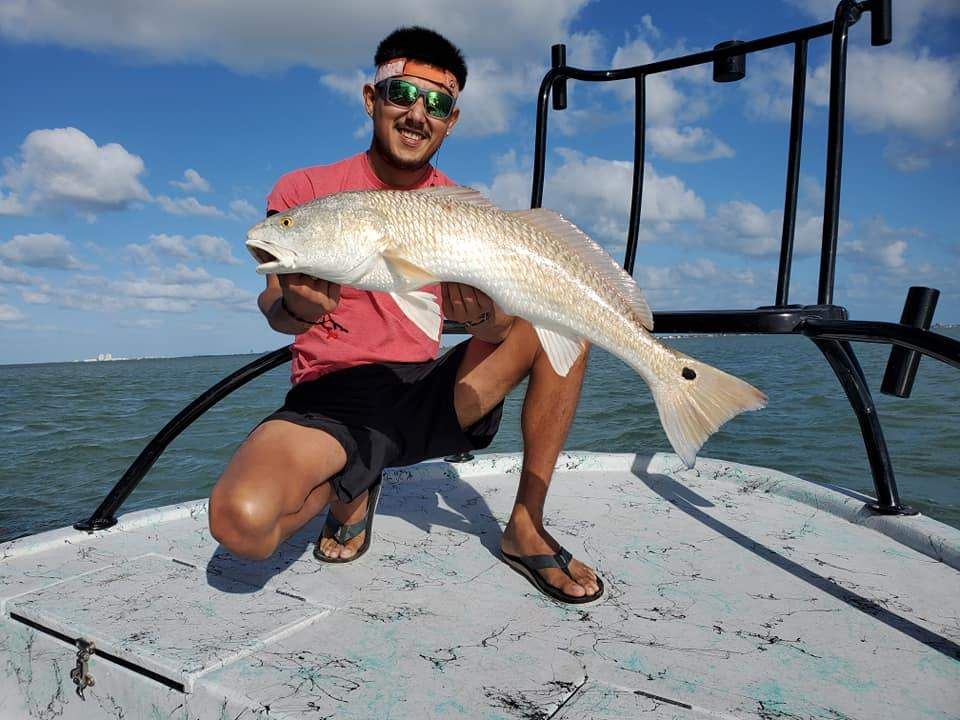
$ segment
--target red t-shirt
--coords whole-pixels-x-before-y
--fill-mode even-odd
[[[296,384],[345,368],[374,362],[420,362],[434,358],[439,347],[439,337],[428,338],[399,308],[389,294],[359,290],[344,286],[341,290],[340,302],[330,317],[347,332],[329,333],[318,325],[295,337],[292,347],[291,383]],[[336,192],[359,190],[412,189],[440,185],[456,185],[444,174],[432,166],[421,183],[405,188],[396,188],[383,183],[372,170],[365,151],[333,164],[306,168],[293,171],[281,177],[267,198],[267,210],[280,212]],[[439,285],[423,287],[423,291],[434,292],[441,309],[442,303]]]

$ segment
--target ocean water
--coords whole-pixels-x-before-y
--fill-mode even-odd
[[[197,395],[256,356],[247,355],[102,362],[0,366],[0,541],[70,524],[88,516],[154,434]],[[827,363],[809,339],[795,336],[676,337],[665,341],[684,352],[743,377],[765,391],[771,400],[767,409],[735,418],[709,440],[700,455],[775,468],[815,482],[832,482],[873,495],[872,482],[856,419]],[[952,367],[924,358],[910,399],[882,396],[879,386],[888,352],[887,346],[860,344],[854,345],[873,392],[890,450],[902,499],[922,512],[960,528],[960,373]],[[289,384],[284,366],[258,378],[207,412],[171,444],[120,510],[125,512],[205,497],[228,460],[251,427],[280,404]],[[598,350],[593,351],[580,405],[566,447],[591,451],[646,452],[670,450],[645,384],[620,361]],[[520,450],[519,422],[523,385],[506,400],[502,429],[489,451],[509,452]],[[960,337],[958,330],[946,330],[951,337]]]

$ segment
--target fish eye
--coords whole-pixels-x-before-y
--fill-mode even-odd
[[[285,217],[280,220],[280,225],[284,228],[288,228],[294,225],[293,219],[289,217]]]

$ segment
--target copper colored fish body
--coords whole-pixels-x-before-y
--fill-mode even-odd
[[[339,193],[267,218],[248,232],[247,246],[260,263],[259,273],[297,272],[359,288],[390,293],[402,310],[430,337],[439,337],[442,317],[432,294],[417,291],[425,285],[446,281],[468,284],[486,292],[503,310],[531,322],[555,371],[565,376],[588,341],[616,355],[642,376],[652,392],[666,436],[681,459],[691,467],[701,446],[723,423],[743,411],[763,408],[767,397],[747,383],[663,345],[652,334],[652,313],[636,283],[611,257],[577,227],[551,210],[501,211],[471,189],[442,187],[416,191],[371,191]]]

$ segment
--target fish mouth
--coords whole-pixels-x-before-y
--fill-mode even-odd
[[[259,274],[277,273],[285,269],[281,260],[271,251],[257,244],[253,241],[247,240],[246,245],[248,250],[254,258],[259,263],[256,269]]]

